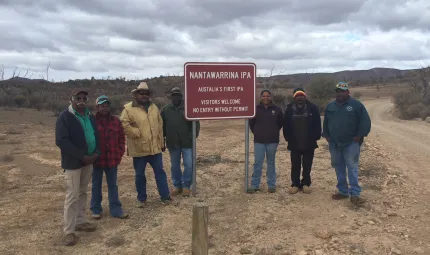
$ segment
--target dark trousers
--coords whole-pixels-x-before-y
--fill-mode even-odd
[[[310,176],[314,155],[315,150],[297,151],[299,150],[292,150],[290,155],[291,159],[291,175],[292,187],[302,188],[304,185],[309,186],[311,185],[311,176]],[[300,182],[301,169],[303,165],[302,179]]]
[[[135,171],[135,182],[137,194],[137,199],[140,201],[146,201],[147,197],[146,186],[147,182],[145,174],[145,169],[147,164],[149,163],[153,169],[155,176],[156,183],[161,200],[170,199],[170,193],[167,180],[167,176],[165,172],[163,167],[162,154],[158,152],[158,154],[140,157],[133,157],[133,163]]]
[[[94,168],[92,174],[92,190],[91,207],[91,211],[95,214],[100,214],[103,210],[101,205],[102,199],[102,185],[103,173],[105,173],[107,182],[108,190],[108,197],[110,212],[111,216],[115,217],[119,217],[123,215],[122,205],[119,199],[117,181],[117,175],[118,167],[113,167],[111,168]]]

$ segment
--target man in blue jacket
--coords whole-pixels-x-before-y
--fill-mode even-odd
[[[287,106],[284,116],[283,136],[288,143],[288,150],[290,150],[291,164],[291,187],[288,192],[294,194],[301,190],[306,194],[311,193],[311,170],[313,162],[315,149],[318,148],[317,142],[321,137],[321,119],[318,107],[314,104],[307,100],[305,91],[301,88],[296,88],[293,92],[294,101]],[[302,165],[303,165],[302,180],[300,178]]]
[[[98,134],[95,119],[86,106],[88,93],[85,91],[79,91],[71,96],[71,104],[65,111],[61,112],[56,122],[55,135],[56,133],[56,145],[60,148],[61,154],[61,164],[64,171],[65,177],[66,195],[64,207],[64,236],[63,245],[70,246],[77,244],[78,239],[74,231],[82,231],[91,232],[96,229],[94,225],[86,221],[85,216],[88,186],[91,176],[93,168],[93,163],[98,159]]]
[[[334,200],[349,198],[354,205],[361,205],[364,201],[360,198],[361,188],[358,181],[358,169],[361,143],[362,144],[365,137],[370,133],[371,125],[371,120],[365,107],[361,102],[350,97],[349,89],[347,83],[339,82],[336,86],[336,100],[328,104],[325,110],[323,126],[323,132],[322,136],[329,142],[329,146],[331,157],[332,166],[335,168],[338,182],[337,187],[338,193],[331,195]],[[348,189],[347,175],[349,182],[349,187]]]

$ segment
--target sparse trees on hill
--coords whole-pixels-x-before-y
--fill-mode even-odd
[[[407,77],[402,78],[407,81],[410,87],[410,93],[400,92],[396,93],[394,97],[394,103],[399,114],[399,117],[403,119],[411,119],[420,118],[425,119],[430,116],[430,67],[425,67],[411,72]]]

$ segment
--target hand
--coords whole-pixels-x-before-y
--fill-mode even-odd
[[[83,163],[85,167],[86,166],[92,164],[94,162],[93,157],[94,156],[89,156],[85,155],[83,159]]]
[[[359,141],[360,143],[361,138],[362,137],[354,137],[353,140],[358,143]]]
[[[96,154],[94,154],[90,156],[85,155],[83,161],[83,162],[85,166],[88,165],[92,164],[96,161],[99,156],[99,155],[95,153]]]

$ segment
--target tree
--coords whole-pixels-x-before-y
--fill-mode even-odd
[[[21,107],[27,102],[27,98],[25,96],[21,95],[18,95],[14,97],[15,104],[20,108]]]
[[[272,102],[280,107],[282,108],[280,109],[285,109],[288,102],[285,94],[280,92],[278,89],[281,88],[281,87],[274,78],[273,74],[275,67],[275,65],[273,65],[269,73],[267,78],[262,76],[261,83],[262,84],[264,89],[267,89],[271,91],[272,95]],[[276,75],[282,75],[284,71],[282,70]]]
[[[319,78],[321,79],[314,80],[311,82],[307,88],[307,93],[314,104],[315,103],[319,108],[321,113],[324,111],[326,106],[329,101],[333,96],[336,83],[334,80],[327,78]]]

